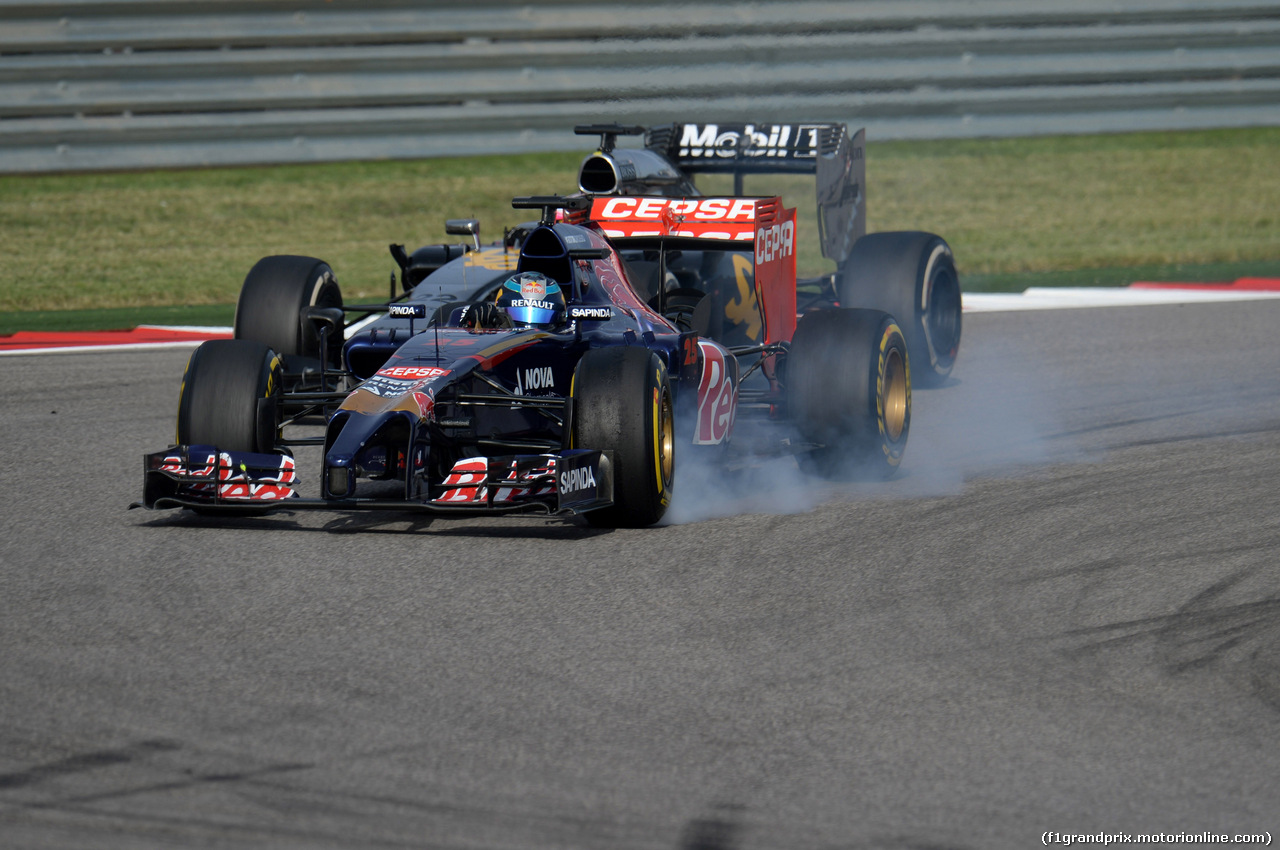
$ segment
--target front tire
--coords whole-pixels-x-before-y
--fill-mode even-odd
[[[319,334],[312,323],[301,321],[301,310],[308,307],[341,307],[343,302],[338,284],[329,264],[310,256],[276,255],[260,259],[246,276],[237,303],[234,330],[234,338],[261,342],[291,361],[298,360],[297,369],[292,361],[289,371],[301,372],[308,368],[317,368],[322,357]],[[343,340],[340,333],[328,339],[325,361],[329,367],[339,367]]]
[[[911,375],[907,344],[898,323],[889,315],[875,310],[835,308],[803,315],[798,324],[786,360],[786,381],[789,410],[802,438],[815,445],[801,463],[829,478],[852,474],[885,479],[898,469],[906,446],[911,419]]]
[[[613,454],[614,505],[584,515],[592,525],[604,527],[642,527],[654,524],[664,516],[671,499],[675,465],[675,431],[674,404],[666,366],[656,354],[641,347],[618,347],[588,350],[576,366],[572,388],[573,405],[572,444],[578,448],[608,450]]]
[[[178,411],[176,440],[179,445],[209,445],[224,451],[266,453],[275,449],[278,424],[278,408],[282,382],[281,358],[265,345],[256,341],[231,339],[205,341],[193,352],[183,377]]]
[[[961,335],[961,292],[953,254],[945,240],[929,232],[903,231],[868,234],[856,242],[840,272],[839,295],[841,306],[874,309],[889,313],[899,321],[906,339],[917,384],[937,387],[946,381],[954,367]]]

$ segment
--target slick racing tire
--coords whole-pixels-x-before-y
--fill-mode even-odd
[[[788,407],[802,438],[816,447],[801,457],[802,466],[827,477],[888,477],[899,467],[907,441],[911,414],[911,373],[907,345],[898,323],[886,313],[865,309],[832,308],[807,314],[799,320],[785,364]]]
[[[341,307],[343,302],[339,287],[331,268],[321,260],[305,256],[276,255],[261,258],[249,272],[244,281],[238,298],[234,324],[234,338],[260,341],[288,360],[301,359],[300,366],[289,371],[301,371],[308,366],[319,366],[321,338],[314,325],[301,319],[300,310],[309,307]],[[339,367],[343,342],[340,331],[329,335],[325,363],[331,367]]]
[[[626,346],[588,350],[575,369],[571,393],[573,400],[572,446],[579,448],[612,451],[614,505],[584,514],[592,525],[603,527],[645,527],[660,521],[671,500],[675,463],[675,425],[673,397],[665,364],[656,354],[644,348]]]
[[[249,340],[207,340],[197,348],[190,358],[183,377],[178,410],[176,442],[181,445],[209,445],[224,451],[270,453],[275,447],[278,424],[278,409],[282,379],[281,358],[262,343]]]
[[[899,321],[908,345],[915,381],[922,386],[938,386],[945,382],[953,369],[961,336],[961,293],[953,255],[945,240],[933,234],[911,231],[868,234],[856,241],[839,274],[839,300],[842,307],[870,308],[887,312]]]

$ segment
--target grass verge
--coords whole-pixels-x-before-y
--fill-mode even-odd
[[[89,175],[0,176],[0,334],[22,329],[114,327],[140,323],[227,324],[243,275],[263,255],[286,252],[321,257],[333,266],[348,300],[380,297],[393,267],[387,243],[417,245],[456,240],[442,232],[445,218],[476,217],[490,239],[529,215],[509,208],[512,195],[573,192],[581,153]],[[1245,275],[1280,276],[1280,221],[1272,200],[1280,195],[1280,127],[1239,130],[997,140],[874,143],[867,145],[869,230],[921,229],[940,233],[953,245],[965,289],[1008,291],[1035,285],[1121,284],[1139,279],[1226,280]],[[778,192],[801,213],[800,273],[814,275],[830,268],[817,252],[812,180],[757,179],[747,183],[748,192]]]
[[[129,307],[94,310],[72,310],[16,312],[0,315],[0,335],[10,335],[19,331],[48,332],[94,330],[128,330],[140,325],[193,326],[229,327],[233,325],[235,305],[197,305],[192,306]]]

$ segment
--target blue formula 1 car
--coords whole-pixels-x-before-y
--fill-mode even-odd
[[[797,316],[794,213],[775,198],[611,196],[517,198],[513,206],[541,210],[540,219],[492,245],[481,246],[475,220],[449,221],[449,233],[472,236],[472,244],[429,246],[410,253],[393,244],[402,294],[378,305],[344,305],[331,268],[316,258],[277,255],[260,260],[243,282],[233,339],[206,342],[194,352],[184,373],[174,447],[145,457],[143,506],[228,514],[313,509],[483,514],[530,511],[576,516],[604,527],[646,526],[660,521],[672,497],[677,461],[690,452],[725,461],[748,453],[794,453],[804,465],[825,474],[848,469],[884,476],[898,468],[909,433],[911,395],[907,343],[893,315],[873,309],[818,307]],[[297,473],[308,445],[319,449],[318,479],[303,483]]]

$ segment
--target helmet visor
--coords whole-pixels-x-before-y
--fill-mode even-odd
[[[558,283],[527,275],[520,278],[506,281],[499,303],[515,323],[529,325],[550,325],[558,323],[562,318],[564,310],[564,298]]]

